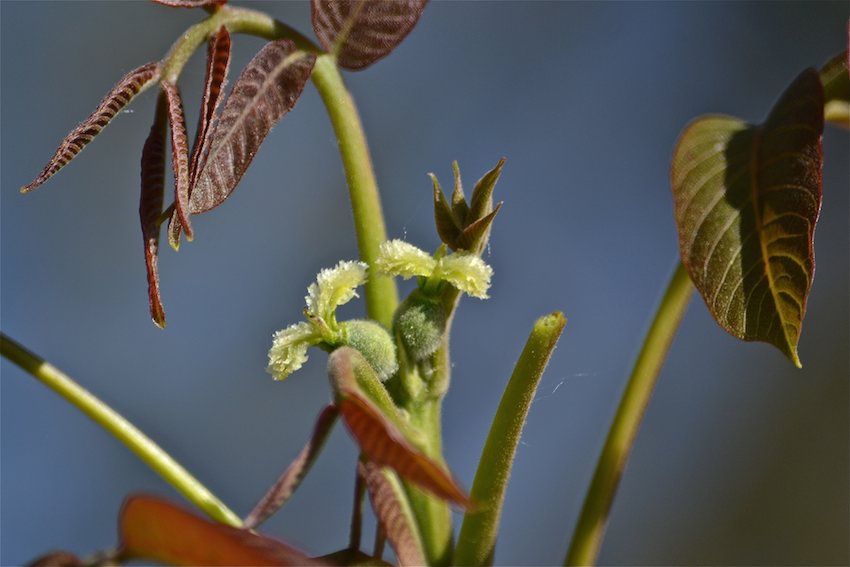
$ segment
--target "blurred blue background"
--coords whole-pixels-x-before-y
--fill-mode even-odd
[[[458,159],[468,187],[503,155],[509,159],[495,196],[504,202],[486,259],[496,268],[490,301],[463,300],[453,335],[454,377],[444,410],[446,459],[468,488],[494,409],[534,318],[561,309],[570,320],[530,413],[509,486],[496,562],[504,564],[560,564],[631,364],[678,255],[667,174],[672,147],[684,124],[701,113],[728,113],[758,123],[787,84],[805,67],[818,66],[846,45],[847,2],[719,3],[555,3],[433,2],[412,34],[393,55],[362,72],[345,74],[366,125],[391,234],[426,248],[436,247],[428,170],[450,187],[452,159]],[[154,89],[139,97],[77,160],[32,195],[17,193],[41,169],[59,142],[126,71],[162,56],[175,38],[203,14],[141,3],[2,1],[2,329],[76,378],[150,434],[239,513],[246,513],[305,442],[317,412],[330,399],[322,352],[285,383],[275,383],[264,371],[271,333],[299,319],[305,291],[319,269],[357,256],[344,179],[329,122],[313,86],[266,142],[231,200],[195,221],[196,239],[176,253],[164,245],[159,262],[169,329],[160,332],[148,318],[142,246],[137,218],[140,150],[152,120]],[[824,205],[816,238],[817,272],[800,346],[801,371],[769,345],[736,342],[714,323],[695,295],[659,381],[614,507],[600,559],[603,564],[848,564],[848,272],[848,133],[828,126],[825,136]],[[126,449],[35,380],[2,361],[2,508],[0,564],[18,564],[56,547],[87,554],[115,543],[115,515],[128,492],[145,491],[177,496]],[[316,554],[346,545],[356,451],[338,427],[314,469],[292,501],[263,529]],[[305,32],[310,32],[308,3],[251,3]],[[195,56],[180,80],[193,129],[203,74],[202,56]],[[263,43],[257,38],[236,37],[231,80]],[[362,314],[361,303],[345,309],[350,317]]]

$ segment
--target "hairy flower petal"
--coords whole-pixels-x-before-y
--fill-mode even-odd
[[[364,284],[367,278],[367,264],[357,261],[341,261],[333,268],[322,270],[317,277],[317,281],[308,287],[308,294],[305,298],[308,310],[330,324],[335,318],[334,312],[335,308],[346,303],[357,296],[356,288]]]
[[[430,276],[433,272],[437,263],[431,255],[413,245],[401,240],[397,239],[382,243],[375,264],[378,271],[391,276],[400,276],[406,279],[415,276]]]
[[[437,268],[434,273],[455,287],[471,296],[483,299],[488,298],[487,292],[489,288],[493,272],[492,268],[476,255],[456,253],[441,259]]]
[[[300,368],[307,360],[307,351],[308,347],[321,341],[321,337],[317,334],[312,325],[305,322],[299,322],[275,333],[273,337],[273,344],[269,352],[269,363],[266,370],[277,380],[282,380]]]

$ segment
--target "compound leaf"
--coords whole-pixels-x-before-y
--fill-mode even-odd
[[[186,235],[191,241],[192,233],[189,217],[189,155],[188,142],[184,111],[179,89],[176,84],[164,79],[161,83],[163,92],[165,92],[168,103],[168,111],[171,134],[172,164],[175,188],[174,193],[175,212]]]
[[[316,55],[295,50],[294,43],[285,39],[268,43],[252,60],[243,71],[226,102],[220,119],[213,132],[208,155],[197,175],[190,199],[190,212],[195,214],[207,211],[217,206],[227,198],[236,186],[273,125],[293,108],[302,91],[315,63]]]
[[[705,116],[693,121],[679,138],[672,161],[671,178],[682,261],[716,321],[727,331],[740,339],[765,341],[776,346],[800,367],[797,346],[814,270],[813,235],[821,204],[822,136],[824,120],[823,90],[818,71],[808,68],[786,89],[763,124],[755,127],[729,116]]]
[[[329,51],[336,53],[339,65],[347,69],[356,70],[363,69],[392,52],[403,39],[407,36],[419,20],[427,0],[311,0],[311,8],[313,29],[322,45]]]
[[[192,513],[161,498],[147,495],[133,495],[125,501],[119,520],[122,560],[141,559],[175,565],[238,566],[296,566],[316,564],[301,552],[277,540],[208,520]]]
[[[159,79],[160,69],[159,63],[152,62],[135,69],[124,76],[101,101],[93,113],[66,136],[51,159],[35,179],[29,184],[22,188],[20,192],[28,192],[35,189],[60,170],[102,131],[117,114],[123,108],[137,95]]]
[[[143,148],[141,162],[141,190],[139,210],[144,246],[150,313],[153,321],[159,328],[164,328],[166,323],[160,295],[158,269],[158,253],[161,215],[164,197],[166,157],[165,152],[168,116],[166,95],[163,91],[158,98],[154,121]]]

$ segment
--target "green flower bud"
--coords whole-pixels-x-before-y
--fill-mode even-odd
[[[394,330],[400,338],[409,356],[415,361],[420,361],[434,353],[440,345],[446,329],[446,315],[439,302],[427,296],[419,290],[414,290],[397,310],[394,322]]]
[[[381,381],[385,381],[398,370],[398,364],[395,344],[391,336],[382,326],[375,322],[366,320],[351,320],[340,323],[340,342],[338,346],[347,345],[359,351],[374,369]]]

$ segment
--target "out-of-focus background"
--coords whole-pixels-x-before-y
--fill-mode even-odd
[[[783,89],[803,68],[820,65],[846,46],[847,2],[719,3],[432,3],[398,51],[365,71],[345,74],[365,121],[391,234],[426,248],[435,248],[429,170],[451,186],[451,161],[457,158],[468,187],[503,155],[509,158],[495,197],[504,201],[486,258],[496,269],[490,301],[463,300],[453,335],[454,377],[444,410],[446,457],[467,488],[503,387],[535,317],[554,310],[564,310],[570,320],[532,407],[509,486],[496,562],[503,564],[560,564],[593,469],[633,359],[678,255],[667,169],[675,138],[689,120],[703,113],[725,113],[760,122]],[[273,131],[231,199],[195,221],[196,240],[175,253],[164,244],[159,264],[169,328],[161,332],[149,321],[138,212],[139,154],[151,121],[155,95],[146,92],[67,168],[30,196],[17,191],[38,173],[59,142],[126,71],[162,56],[176,37],[204,14],[139,2],[2,2],[2,329],[63,369],[139,425],[241,514],[248,511],[304,443],[329,392],[321,351],[285,383],[275,383],[264,371],[271,333],[299,319],[306,287],[320,268],[357,256],[341,166],[329,122],[311,84],[291,114]],[[719,329],[695,295],[664,369],[614,506],[600,559],[602,564],[847,564],[848,559],[848,132],[829,126],[825,133],[824,205],[816,237],[817,271],[800,346],[801,371],[768,345],[738,342]],[[27,374],[2,361],[2,508],[0,564],[18,564],[56,547],[86,554],[114,544],[116,515],[126,494],[141,490],[178,497],[130,452]],[[328,553],[346,545],[356,454],[353,444],[339,427],[296,497],[263,529],[314,553]],[[191,129],[194,125],[204,67],[199,54],[180,77]],[[251,3],[310,35],[308,3]],[[236,36],[231,83],[262,41]],[[364,310],[360,302],[344,310],[353,318]]]

